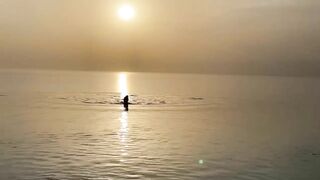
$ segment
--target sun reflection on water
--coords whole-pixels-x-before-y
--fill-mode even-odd
[[[129,155],[128,154],[127,150],[128,148],[128,143],[127,145],[128,137],[128,130],[129,132],[128,123],[128,112],[124,111],[123,110],[119,119],[120,123],[119,133],[120,153],[121,157],[120,162],[125,162],[126,160],[125,156]],[[128,95],[127,75],[127,73],[119,73],[118,78],[118,90],[120,93],[120,98],[122,99],[126,96]]]
[[[127,94],[128,96],[128,91],[127,78],[127,74],[125,73],[119,73],[118,78],[118,89],[120,93],[120,97],[121,99],[125,97]]]
[[[124,111],[120,113],[122,114],[121,115],[119,119],[120,121],[119,137],[120,149],[120,154],[122,159],[119,160],[122,162],[124,162],[125,161],[124,156],[126,156],[128,155],[127,150],[128,146],[127,144],[129,127],[128,129],[128,112]]]
[[[120,124],[120,131],[119,129],[120,140],[121,142],[125,142],[127,137],[128,129],[128,115],[127,113],[129,112],[124,111],[122,113],[121,111]]]

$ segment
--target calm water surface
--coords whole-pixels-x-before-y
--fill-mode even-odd
[[[117,73],[50,71],[23,71],[1,70],[0,78],[0,179],[26,179],[30,180],[43,179],[163,179],[245,179],[316,180],[320,179],[320,79],[314,78],[265,77],[261,76],[225,76],[182,74]],[[124,112],[119,104],[121,94],[129,93],[132,104],[129,112]]]

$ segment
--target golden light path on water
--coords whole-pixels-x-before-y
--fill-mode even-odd
[[[128,147],[127,142],[128,130],[129,132],[128,125],[128,112],[124,111],[122,111],[119,119],[120,123],[120,126],[118,134],[119,136],[119,142],[121,147],[120,149],[121,153],[120,151],[121,158],[120,161],[123,162],[125,161],[127,154],[128,156],[127,149]],[[127,75],[127,74],[123,72],[118,74],[118,90],[120,93],[120,98],[122,99],[127,95],[128,95]]]
[[[127,78],[127,74],[123,72],[121,73],[119,73],[118,78],[118,90],[120,93],[120,98],[123,99],[127,94],[128,96],[128,91]]]
[[[128,147],[127,142],[128,130],[129,132],[128,125],[128,112],[124,111],[120,113],[122,114],[121,115],[119,119],[120,121],[119,138],[119,142],[121,147],[120,149],[120,153],[121,157],[120,162],[125,162],[126,157],[128,154],[127,149]]]

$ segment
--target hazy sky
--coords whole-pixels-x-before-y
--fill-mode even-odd
[[[295,75],[320,75],[320,0],[133,0],[129,1],[113,0],[0,0],[0,68],[44,68],[94,70],[191,72],[220,73]],[[121,21],[117,16],[117,9],[124,1],[133,5],[137,13],[135,19],[129,22]]]

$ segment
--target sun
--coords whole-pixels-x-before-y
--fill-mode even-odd
[[[127,4],[125,5],[123,5],[119,7],[118,11],[118,15],[121,20],[128,21],[132,20],[135,16],[135,10],[131,5]]]

